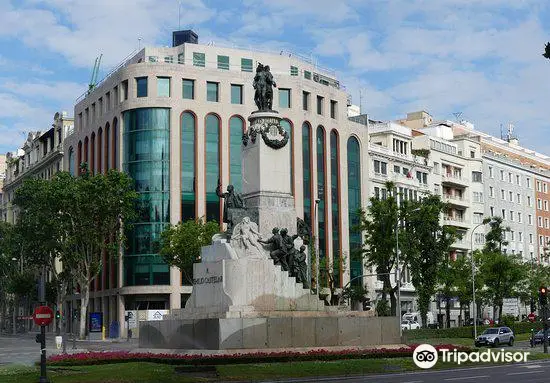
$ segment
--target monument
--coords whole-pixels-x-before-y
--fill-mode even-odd
[[[193,292],[182,310],[174,310],[161,321],[142,322],[140,328],[140,347],[198,349],[229,349],[356,345],[397,343],[399,339],[399,323],[397,318],[378,318],[367,312],[354,312],[325,305],[309,288],[306,247],[310,241],[309,227],[296,214],[290,183],[290,170],[289,135],[280,124],[281,118],[277,111],[272,110],[273,90],[276,84],[268,66],[258,64],[253,84],[255,91],[254,99],[258,109],[248,118],[250,125],[242,140],[242,196],[230,184],[224,193],[218,184],[217,195],[224,201],[223,222],[228,226],[225,232],[214,237],[211,245],[202,248],[200,263],[193,264]]]

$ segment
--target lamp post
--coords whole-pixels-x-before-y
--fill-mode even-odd
[[[471,255],[472,277],[472,297],[473,301],[474,333],[474,339],[477,339],[477,312],[476,308],[475,289],[475,264],[473,252],[473,235],[476,229],[481,226],[485,225],[485,223],[480,223],[473,228],[471,232],[471,239],[470,243],[471,247]]]
[[[319,261],[320,263],[319,250],[319,243],[318,234],[319,230],[318,223],[318,206],[320,202],[320,199],[315,199],[314,212],[315,236],[315,241],[314,248],[315,246],[316,277],[316,293],[319,298],[320,291],[320,268]]]

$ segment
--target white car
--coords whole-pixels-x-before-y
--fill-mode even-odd
[[[402,320],[401,325],[402,330],[418,329],[420,328],[420,324],[417,322],[416,321]]]

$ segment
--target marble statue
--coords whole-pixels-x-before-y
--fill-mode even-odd
[[[231,240],[231,244],[235,249],[239,256],[239,258],[245,256],[248,254],[253,254],[256,256],[261,256],[264,252],[260,245],[261,239],[257,224],[251,221],[249,217],[243,217],[242,221],[235,226]]]

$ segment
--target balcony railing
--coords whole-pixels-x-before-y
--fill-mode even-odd
[[[469,221],[464,218],[465,217],[451,216],[444,216],[443,219],[444,223],[448,225],[460,226],[464,227],[469,225]]]
[[[467,205],[469,202],[469,200],[463,197],[450,194],[443,194],[442,199],[449,202],[453,202]]]

